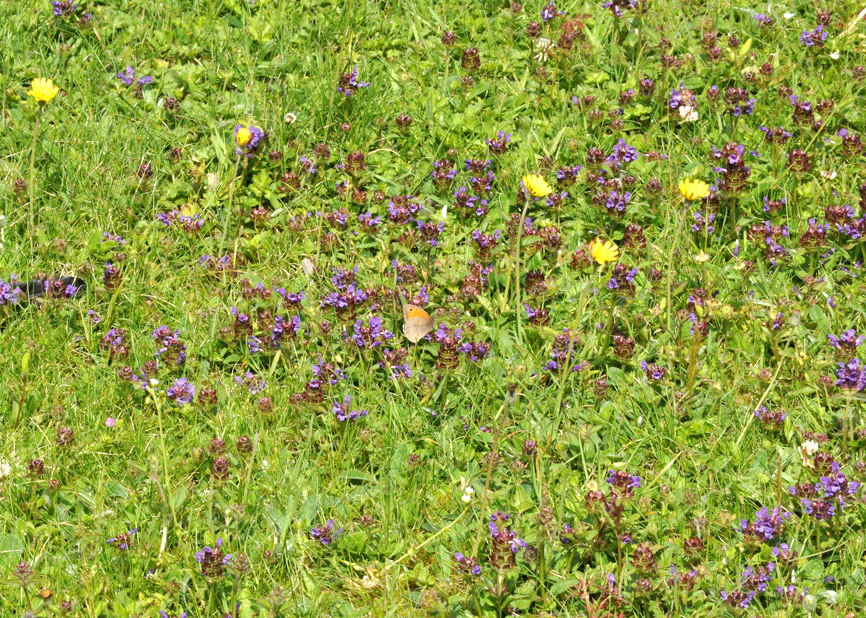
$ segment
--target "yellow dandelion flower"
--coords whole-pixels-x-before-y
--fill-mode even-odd
[[[604,264],[617,261],[619,255],[619,251],[617,246],[609,240],[603,242],[600,238],[596,238],[589,245],[588,249],[594,260],[599,264]]]
[[[238,145],[242,147],[249,143],[252,138],[252,133],[248,128],[243,126],[239,126],[236,130],[235,138]]]
[[[545,197],[552,193],[552,188],[543,177],[543,176],[535,174],[527,174],[522,177],[522,181],[524,186],[530,193],[533,197]]]
[[[26,91],[26,94],[40,103],[47,103],[53,100],[60,90],[59,87],[55,86],[51,80],[46,78],[34,78],[32,81],[30,90]]]
[[[709,185],[706,183],[698,179],[684,179],[679,182],[678,186],[681,194],[686,200],[693,201],[707,197],[710,193]]]

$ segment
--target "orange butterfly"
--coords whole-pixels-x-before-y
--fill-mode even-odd
[[[434,329],[434,320],[425,310],[417,306],[409,304],[404,304],[403,309],[404,321],[403,332],[410,342],[416,343]]]

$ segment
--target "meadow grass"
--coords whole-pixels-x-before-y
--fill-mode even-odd
[[[349,616],[860,616],[863,612],[866,443],[860,363],[866,191],[863,150],[866,31],[856,2],[643,1],[424,2],[419,0],[145,0],[0,3],[0,424],[0,613],[4,616],[158,617]],[[422,306],[433,318],[432,331],[414,346],[403,334],[403,304]],[[42,105],[26,93],[37,76],[52,79],[61,93]],[[44,280],[45,294],[31,299],[15,285]],[[617,253],[604,260],[595,242],[613,241]],[[678,187],[685,178],[707,182],[693,194]],[[67,290],[60,276],[79,276],[86,284]]]

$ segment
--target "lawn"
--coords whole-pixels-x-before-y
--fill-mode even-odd
[[[853,617],[866,614],[866,445],[863,264],[866,259],[866,19],[853,0],[681,0],[440,1],[406,0],[20,0],[0,3],[0,578],[0,615],[33,618],[233,618],[314,616]]]

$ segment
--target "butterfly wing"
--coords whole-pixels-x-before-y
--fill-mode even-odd
[[[416,343],[433,330],[434,326],[433,318],[423,309],[414,305],[406,304],[403,308],[404,321],[403,328],[403,333],[411,343]]]

